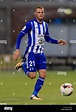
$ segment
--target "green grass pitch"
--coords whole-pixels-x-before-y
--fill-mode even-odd
[[[22,70],[21,72],[15,71],[0,71],[0,104],[17,105],[65,105],[63,104],[67,105],[74,104],[75,106],[76,102],[76,71],[67,71],[63,72],[62,70],[61,74],[59,71],[47,71],[47,77],[46,77],[44,85],[40,91],[39,94],[40,97],[44,99],[40,101],[34,100],[30,100],[30,97],[33,91],[34,85],[37,79],[38,75],[37,73],[37,77],[34,79],[29,79],[23,72]],[[65,82],[68,82],[72,84],[74,89],[74,90],[71,96],[62,96],[60,92],[60,85]]]

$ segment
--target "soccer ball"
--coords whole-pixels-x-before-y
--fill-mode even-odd
[[[60,91],[63,96],[70,96],[73,92],[73,88],[72,84],[68,83],[65,83],[60,86]]]

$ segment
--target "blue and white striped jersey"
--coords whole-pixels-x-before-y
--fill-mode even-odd
[[[36,19],[36,18],[32,20],[26,23],[26,24],[22,29],[19,35],[18,36],[17,40],[16,49],[19,49],[21,41],[21,39],[27,32],[28,34],[28,44],[26,48],[25,54],[30,53],[28,52],[33,52],[37,54],[38,53],[43,53],[44,47],[44,41],[46,41],[52,43],[58,43],[58,41],[54,39],[49,36],[48,28],[48,24],[44,21],[41,23],[39,23]]]

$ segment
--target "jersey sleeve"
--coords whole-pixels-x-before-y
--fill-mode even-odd
[[[32,23],[28,22],[26,24],[22,29],[18,35],[16,41],[16,49],[19,49],[20,48],[20,44],[23,36],[31,30],[31,24]]]
[[[27,22],[25,26],[22,28],[21,32],[25,34],[29,32],[31,29],[31,22]]]
[[[45,39],[46,42],[51,43],[58,44],[58,40],[55,39],[50,36],[49,37],[48,25],[49,24],[46,24],[46,28]]]

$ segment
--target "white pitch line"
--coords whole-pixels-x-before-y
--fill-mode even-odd
[[[7,103],[0,103],[0,105],[7,105]]]
[[[68,104],[72,105],[76,105],[76,103],[72,103],[74,102]]]

